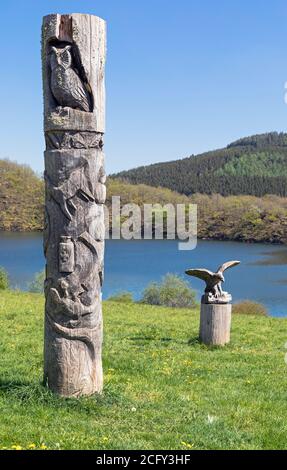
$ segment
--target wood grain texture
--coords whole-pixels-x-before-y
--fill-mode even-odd
[[[200,322],[200,341],[207,345],[215,345],[222,346],[230,342],[231,317],[232,309],[232,304],[207,304],[201,303]]]
[[[104,205],[106,196],[103,140],[105,113],[104,72],[106,41],[104,20],[90,15],[56,15],[44,16],[42,36],[44,107],[44,126],[46,143],[45,160],[45,183],[46,189],[44,251],[46,256],[44,370],[44,380],[51,390],[62,396],[73,397],[101,392],[103,387],[102,354],[102,340],[103,330],[101,296],[104,262]]]
[[[44,107],[45,131],[64,130],[78,130],[105,133],[105,85],[104,78],[106,51],[106,24],[104,20],[95,16],[82,14],[62,15],[57,14],[44,17],[42,32],[42,53],[44,97]],[[85,78],[90,88],[93,98],[94,104],[92,112],[85,115],[79,111],[69,107],[57,107],[51,91],[50,84],[51,73],[50,70],[50,56],[52,47],[61,44],[65,45],[72,44],[77,55],[81,71],[85,74]]]

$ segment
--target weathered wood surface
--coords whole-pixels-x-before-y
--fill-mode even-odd
[[[88,395],[102,391],[103,383],[102,360],[102,329],[101,287],[103,278],[105,229],[104,222],[104,204],[106,195],[103,144],[105,109],[104,71],[106,47],[105,22],[98,17],[80,14],[64,15],[55,14],[44,17],[42,34],[43,83],[44,95],[44,127],[46,144],[45,159],[45,173],[46,193],[44,247],[46,266],[45,294],[46,298],[45,319],[44,382],[55,392],[63,396],[73,396]]]
[[[44,99],[45,131],[66,130],[86,131],[105,133],[105,89],[104,78],[106,47],[106,24],[104,20],[95,16],[82,14],[64,15],[55,14],[44,17],[42,33],[42,48],[44,91]],[[76,110],[70,107],[55,106],[55,102],[51,87],[51,59],[52,47],[68,46],[72,45],[72,51],[75,63],[82,76],[83,81],[85,81],[92,92],[93,104],[92,112],[88,113],[80,113]]]
[[[201,303],[200,322],[200,341],[207,345],[214,345],[223,346],[230,342],[231,319],[232,309],[232,304],[207,304]]]

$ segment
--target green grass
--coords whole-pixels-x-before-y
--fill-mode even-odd
[[[26,449],[31,445],[37,448],[63,449],[286,449],[287,413],[286,408],[287,388],[286,379],[287,367],[285,360],[287,335],[286,320],[239,315],[233,317],[232,343],[224,348],[209,348],[199,344],[197,337],[199,316],[197,311],[108,302],[104,304],[105,331],[104,352],[105,387],[103,396],[78,399],[62,399],[55,396],[41,386],[42,366],[43,310],[44,303],[42,295],[1,291],[0,304],[0,325],[1,329],[0,350],[0,448],[19,446]]]

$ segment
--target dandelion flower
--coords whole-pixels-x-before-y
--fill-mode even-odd
[[[192,449],[194,446],[195,445],[187,443],[183,441],[182,440],[181,445],[188,449]]]

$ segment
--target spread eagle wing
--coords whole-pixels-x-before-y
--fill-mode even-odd
[[[187,273],[185,274],[196,277],[206,282],[209,282],[210,278],[214,276],[214,273],[206,269],[190,269],[184,272]]]
[[[223,264],[223,265],[218,268],[217,273],[222,273],[226,270],[232,267],[236,266],[240,264],[240,261],[230,261]]]

